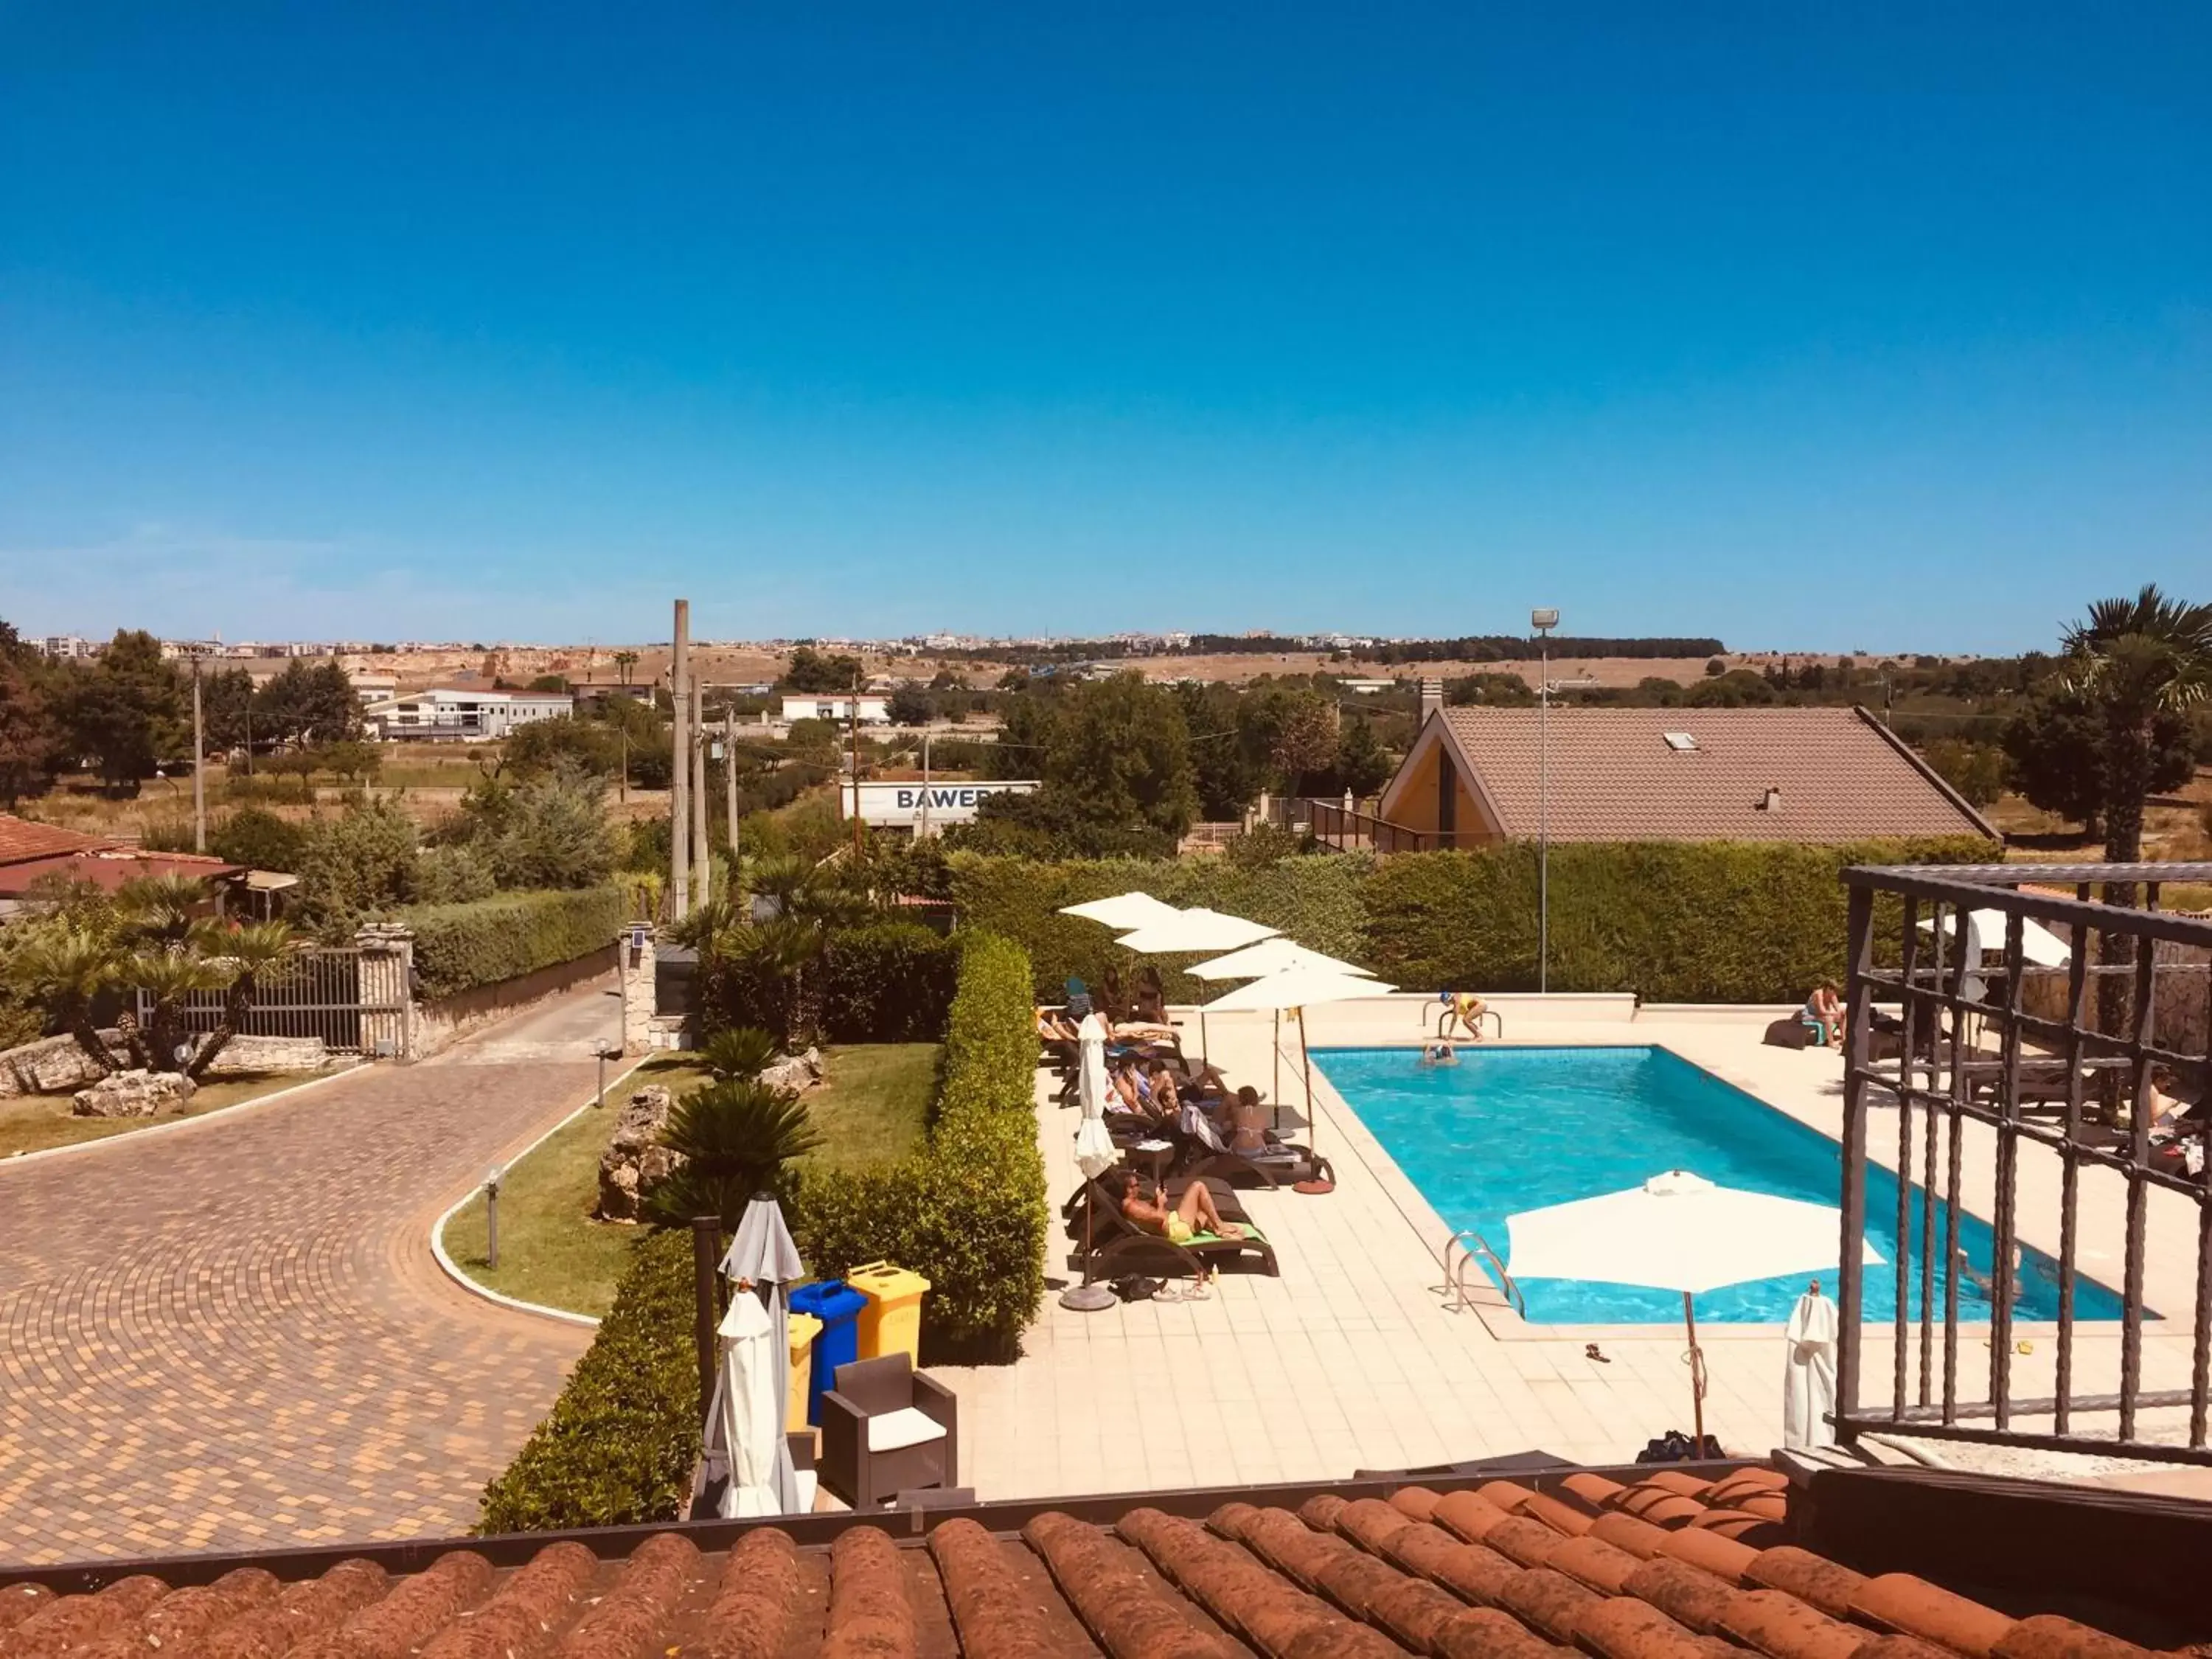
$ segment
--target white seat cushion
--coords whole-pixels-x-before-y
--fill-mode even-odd
[[[917,1408],[910,1407],[866,1419],[867,1449],[871,1453],[895,1451],[945,1438],[945,1427]]]

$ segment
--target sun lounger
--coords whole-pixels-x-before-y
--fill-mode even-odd
[[[1207,1181],[1221,1218],[1244,1230],[1241,1239],[1199,1235],[1183,1244],[1136,1225],[1095,1180],[1087,1180],[1063,1208],[1068,1234],[1079,1257],[1086,1235],[1086,1209],[1091,1250],[1088,1269],[1091,1278],[1104,1280],[1146,1271],[1157,1273],[1178,1266],[1195,1276],[1201,1264],[1210,1268],[1243,1267],[1249,1260],[1267,1276],[1280,1276],[1273,1248],[1257,1230],[1222,1181]],[[1164,1182],[1163,1192],[1171,1206],[1188,1185],[1187,1179]]]
[[[1282,1140],[1269,1132],[1265,1146],[1249,1151],[1237,1151],[1205,1113],[1186,1106],[1172,1137],[1184,1147],[1178,1166],[1185,1175],[1215,1176],[1234,1181],[1240,1176],[1248,1176],[1269,1188],[1312,1180],[1334,1181],[1333,1170],[1326,1159],[1313,1153],[1310,1147]]]

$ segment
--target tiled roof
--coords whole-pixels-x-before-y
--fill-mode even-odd
[[[1119,1659],[1386,1659],[1410,1651],[1449,1659],[1551,1659],[1571,1648],[1603,1659],[2136,1659],[2147,1650],[2063,1617],[2011,1617],[1904,1573],[1868,1577],[1787,1542],[1789,1500],[1782,1475],[1753,1468],[1713,1482],[1663,1469],[1627,1486],[1589,1472],[1568,1476],[1553,1496],[1502,1480],[1470,1490],[1399,1489],[1391,1499],[1316,1495],[1296,1510],[1231,1501],[1202,1521],[1136,1506],[1107,1526],[1048,1510],[1009,1536],[955,1516],[904,1547],[872,1523],[848,1526],[826,1547],[801,1547],[773,1526],[746,1531],[726,1553],[704,1556],[684,1534],[659,1533],[611,1563],[575,1540],[551,1541],[510,1572],[459,1547],[404,1578],[356,1559],[290,1584],[250,1564],[195,1589],[132,1575],[92,1594],[57,1597],[41,1588],[0,1588],[0,1653],[15,1659],[1032,1659],[1105,1653]]]
[[[1548,714],[1548,834],[1553,840],[1776,840],[1832,842],[1903,836],[1971,835],[1996,839],[1996,831],[1930,775],[1879,724],[1854,708],[1618,708],[1555,707]],[[1446,708],[1442,717],[1511,837],[1534,838],[1539,830],[1540,710],[1475,707]],[[1666,738],[1686,732],[1695,747],[1678,750]],[[1780,793],[1771,808],[1759,805],[1771,788]]]
[[[0,865],[83,851],[112,844],[101,838],[0,812]]]
[[[110,845],[88,850],[0,864],[0,896],[21,896],[30,892],[40,879],[53,875],[68,881],[88,883],[111,891],[141,878],[175,875],[212,880],[244,874],[245,867],[213,856],[177,853],[154,853]]]

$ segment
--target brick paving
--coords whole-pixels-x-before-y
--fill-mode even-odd
[[[130,1136],[93,1152],[0,1171],[0,1565],[453,1534],[474,1524],[481,1491],[546,1411],[590,1332],[491,1305],[454,1287],[438,1270],[426,1244],[428,1224],[459,1192],[580,1102],[593,1085],[591,1045],[608,1024],[608,1005],[595,985],[413,1067],[370,1066],[289,1100],[149,1138]]]

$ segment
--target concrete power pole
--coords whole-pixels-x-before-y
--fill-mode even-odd
[[[704,714],[704,687],[702,678],[693,676],[691,721],[693,773],[690,794],[692,850],[694,863],[693,889],[696,904],[703,908],[710,900],[712,882],[712,860],[707,796],[707,743]]]
[[[200,655],[196,647],[192,658],[192,702],[194,753],[193,787],[194,851],[204,855],[206,851],[206,824],[204,785],[204,752]]]
[[[863,839],[860,812],[860,773],[857,712],[861,681],[856,672],[848,703],[848,731],[851,776],[851,805],[854,859],[856,869],[862,855]]]
[[[681,921],[690,913],[690,763],[689,641],[690,611],[688,599],[678,599],[674,605],[674,627],[671,681],[673,720],[671,884],[672,919]]]
[[[724,762],[726,827],[732,870],[733,893],[735,890],[737,866],[739,850],[738,788],[735,774],[735,720],[733,704],[726,707],[724,726]]]

